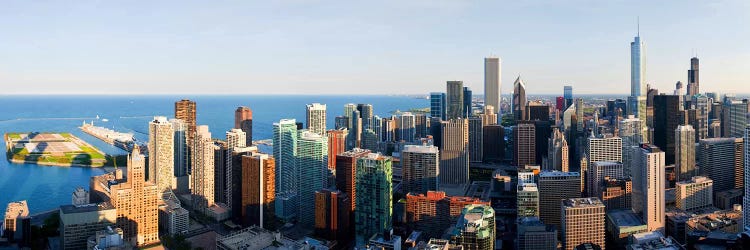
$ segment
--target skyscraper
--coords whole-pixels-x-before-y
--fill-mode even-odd
[[[375,153],[370,153],[365,156],[358,158],[356,168],[356,197],[355,222],[356,242],[358,246],[363,245],[369,238],[390,228],[392,224],[392,162],[391,158]]]
[[[372,129],[373,118],[374,114],[373,107],[371,104],[357,104],[357,109],[360,113],[360,117],[362,120],[362,126],[361,130],[364,131],[368,129]]]
[[[572,105],[573,103],[573,87],[571,86],[564,86],[564,94],[565,104],[564,109],[566,109]]]
[[[721,124],[722,128],[722,137],[731,137],[742,138],[744,135],[744,130],[747,124],[748,103],[748,99],[740,100],[735,100],[727,98],[723,105],[722,114],[722,120]]]
[[[242,174],[241,172],[242,180],[239,184],[241,187],[241,206],[238,207],[241,209],[241,220],[243,225],[247,226],[256,225],[263,228],[267,228],[274,223],[274,206],[276,191],[275,186],[275,161],[273,157],[266,154],[256,153],[252,155],[245,155],[241,156]]]
[[[519,122],[513,129],[513,140],[514,146],[513,165],[517,167],[522,168],[527,165],[537,165],[536,158],[536,139],[535,126],[533,122]]]
[[[468,118],[468,134],[469,140],[468,145],[470,162],[482,162],[483,158],[483,121],[481,117],[476,116]]]
[[[623,172],[623,165],[621,162],[603,161],[597,161],[588,166],[589,169],[586,171],[586,175],[585,180],[587,184],[586,190],[588,190],[588,197],[598,197],[606,187],[605,177],[620,179],[626,178]]]
[[[226,132],[226,138],[227,148],[232,149],[237,147],[239,148],[243,148],[247,146],[246,143],[246,135],[244,131],[240,129],[230,129],[232,130]]]
[[[306,122],[308,130],[319,135],[325,135],[326,129],[326,104],[314,103],[306,105]]]
[[[514,115],[515,120],[518,121],[527,120],[526,107],[527,103],[525,86],[524,82],[520,78],[520,76],[518,76],[514,83],[514,86],[512,100],[512,111]]]
[[[204,125],[197,126],[196,136],[194,142],[192,157],[193,158],[192,187],[191,186],[192,195],[193,209],[200,211],[204,214],[208,214],[208,208],[214,205],[215,201],[214,183],[215,179],[214,170],[215,163],[214,152],[218,147],[212,141],[208,126]]]
[[[654,97],[654,110],[653,121],[654,137],[653,144],[664,150],[666,157],[666,165],[670,165],[674,164],[675,140],[675,134],[674,132],[681,123],[679,119],[682,109],[682,103],[679,96],[673,95],[659,95]]]
[[[123,238],[136,243],[136,245],[141,246],[159,242],[158,209],[157,201],[159,192],[158,187],[151,182],[145,182],[145,157],[140,154],[140,150],[136,145],[128,158],[127,171],[127,180],[118,179],[115,184],[109,187],[109,193],[106,194],[117,211],[117,227],[123,230]]]
[[[160,192],[164,192],[173,188],[174,174],[174,132],[172,128],[172,124],[168,121],[166,117],[159,116],[149,123],[149,140],[148,144],[149,156],[148,180],[156,184]]]
[[[617,179],[606,177],[604,179],[603,189],[601,193],[597,195],[602,201],[606,205],[607,210],[622,209],[626,209],[630,210],[632,207],[632,180],[629,178]]]
[[[368,155],[371,151],[356,148],[349,151],[336,155],[336,187],[349,196],[351,210],[354,211],[356,206],[357,190],[356,182],[357,168],[357,159]]]
[[[327,187],[327,165],[328,151],[327,138],[311,131],[302,131],[298,140],[297,154],[298,184],[299,209],[298,218],[301,226],[307,228],[312,228],[315,223],[315,214],[314,207],[308,204],[314,204],[315,192]]]
[[[456,119],[464,117],[464,106],[463,85],[463,81],[448,81],[447,84],[446,100],[447,112],[447,119]]]
[[[744,183],[748,183],[748,185],[744,185],[743,208],[743,218],[750,218],[750,126],[746,126],[745,131],[743,143],[743,154],[744,166],[743,177]],[[744,219],[743,224],[744,228],[750,228],[750,219]]]
[[[461,215],[455,227],[450,234],[451,241],[457,245],[461,245],[465,249],[488,250],[494,249],[496,233],[495,222],[495,211],[490,205],[468,205],[462,209]]]
[[[641,122],[646,122],[646,89],[644,77],[645,77],[645,66],[644,68],[645,59],[644,55],[645,47],[644,43],[642,42],[638,33],[633,42],[631,42],[631,93],[628,99],[628,114],[633,115],[641,120]]]
[[[248,107],[242,106],[235,109],[235,121],[234,128],[240,129],[246,133],[246,145],[252,145],[252,138],[253,140],[252,131],[252,110]]]
[[[697,174],[695,164],[696,157],[695,146],[695,131],[691,125],[679,125],[675,131],[675,172],[679,181],[688,180]]]
[[[504,159],[505,151],[505,128],[497,124],[484,126],[483,131],[483,162],[495,162],[500,161]]]
[[[194,138],[196,131],[196,118],[197,106],[195,101],[184,99],[179,101],[175,102],[175,118],[183,121],[187,124],[188,128],[188,132],[187,134],[189,145],[192,145],[192,139]]]
[[[443,120],[445,120],[447,115],[446,104],[446,94],[444,93],[437,92],[434,92],[430,93],[430,116],[433,117],[439,118]]]
[[[705,176],[714,181],[713,192],[720,192],[732,189],[741,189],[744,185],[744,166],[743,147],[744,142],[743,138],[713,138],[709,139],[700,140],[699,145],[700,158],[699,165],[701,175]]]
[[[490,106],[495,107],[498,112],[500,108],[501,94],[501,62],[499,57],[489,57],[484,59],[484,102],[485,106],[492,105]]]
[[[594,244],[604,249],[605,245],[605,206],[598,198],[593,197],[587,198],[568,199],[562,200],[561,215],[561,229],[563,248],[565,250],[574,250],[578,246],[585,243],[589,243]]]
[[[517,187],[517,217],[539,217],[539,191],[536,183],[520,183]]]
[[[539,201],[540,219],[546,224],[550,224],[560,228],[560,201],[564,199],[577,198],[581,198],[581,177],[579,173],[574,172],[544,171],[539,174],[538,186],[539,192]]]
[[[344,129],[328,130],[327,134],[328,142],[328,169],[335,172],[336,166],[336,157],[337,155],[346,151],[346,138],[348,131],[345,127]]]
[[[296,120],[292,119],[283,119],[273,125],[273,155],[276,162],[276,190],[277,194],[275,208],[275,213],[277,217],[288,220],[296,216],[297,210],[297,194],[298,186],[296,161],[298,140],[297,139],[297,131]]]
[[[404,193],[414,192],[417,193],[424,193],[431,190],[439,190],[439,182],[438,178],[439,174],[439,151],[437,147],[433,146],[405,145],[401,155],[401,161],[403,176],[402,188]]]
[[[189,166],[190,160],[189,150],[187,138],[187,125],[181,119],[171,119],[170,122],[174,132],[173,136],[174,160],[174,174],[176,178],[176,186],[174,188],[176,193],[185,193],[189,192],[189,181],[187,176],[190,172]]]
[[[468,133],[468,119],[452,119],[450,120],[441,122],[442,143],[440,155],[440,184],[464,184],[468,182],[469,164]]]
[[[415,138],[416,133],[415,122],[415,116],[409,112],[405,112],[396,118],[396,136],[397,141],[414,142],[416,137]]]
[[[429,125],[429,121],[426,115],[424,114],[416,114],[414,115],[415,119],[415,138],[418,139],[423,138],[427,138]],[[374,131],[379,132],[380,132],[380,127],[379,127]],[[382,119],[378,118],[379,121],[382,121]]]
[[[642,217],[649,231],[653,231],[658,230],[663,232],[665,225],[665,170],[664,166],[665,158],[665,153],[656,146],[648,144],[642,144],[641,148],[637,149],[636,162],[636,166],[633,170],[633,209],[635,212],[642,213]]]
[[[552,135],[549,139],[548,151],[547,156],[547,162],[542,166],[543,170],[555,170],[565,172],[569,172],[569,157],[568,144],[563,133],[557,128],[554,128]]]
[[[604,137],[588,137],[585,144],[584,153],[587,158],[586,166],[592,167],[595,162],[605,161],[612,162],[622,162],[622,138],[614,136],[606,136]],[[584,188],[591,196],[595,196],[589,189],[592,183],[587,180]],[[581,168],[582,178],[588,178],[588,174],[586,174],[587,168]],[[614,178],[620,178],[619,176]]]
[[[323,189],[315,192],[315,230],[317,235],[328,240],[337,240],[340,244],[344,245],[347,240],[351,238],[350,234],[352,230],[349,219],[351,211],[350,202],[346,194],[338,190]]]
[[[622,161],[624,165],[625,169],[625,175],[632,176],[632,171],[633,159],[635,159],[635,155],[636,151],[632,150],[635,148],[639,148],[641,143],[643,142],[642,129],[643,122],[631,115],[629,115],[628,118],[621,120],[619,124],[619,135],[622,139]]]
[[[472,116],[473,115],[472,104],[472,92],[469,87],[464,86],[466,87],[463,87],[463,106],[462,111],[463,109],[463,116],[461,117],[467,118]]]
[[[700,93],[699,78],[699,59],[696,57],[692,57],[690,60],[690,68],[688,71],[687,96],[693,96]]]

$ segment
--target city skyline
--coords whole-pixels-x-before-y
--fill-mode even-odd
[[[750,75],[744,71],[750,58],[750,48],[741,42],[750,35],[742,26],[748,19],[742,12],[750,7],[746,2],[729,0],[718,3],[674,2],[649,7],[645,2],[584,3],[509,3],[434,2],[388,3],[372,6],[354,3],[320,3],[294,2],[201,6],[191,3],[182,5],[173,12],[174,4],[160,3],[149,6],[150,15],[134,21],[129,13],[141,10],[141,6],[111,3],[85,4],[46,3],[42,4],[12,3],[0,12],[0,23],[24,22],[4,29],[8,35],[0,43],[7,51],[0,61],[0,74],[9,85],[2,94],[319,94],[424,94],[444,89],[445,80],[461,80],[479,96],[483,90],[483,58],[497,55],[502,62],[502,94],[507,95],[515,78],[522,74],[529,93],[548,94],[558,93],[562,85],[572,85],[576,94],[626,94],[629,70],[628,41],[637,35],[636,19],[640,18],[640,36],[646,45],[645,82],[665,92],[673,90],[676,81],[686,82],[691,57],[697,55],[701,60],[702,91],[726,93],[750,93],[750,89],[742,80]],[[293,18],[270,18],[278,12]],[[416,10],[426,13],[420,16],[410,16]],[[488,15],[500,11],[515,15]],[[700,13],[686,18],[681,13]],[[237,86],[248,86],[247,90],[237,91]],[[357,83],[358,89],[344,88]],[[559,10],[550,14],[543,9]]]

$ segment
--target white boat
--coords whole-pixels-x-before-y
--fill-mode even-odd
[[[105,118],[105,119],[100,120],[103,122],[108,122],[109,120]]]

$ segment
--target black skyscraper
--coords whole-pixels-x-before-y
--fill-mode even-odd
[[[654,144],[665,151],[665,161],[666,165],[674,164],[675,158],[675,130],[681,123],[682,113],[680,109],[680,100],[679,96],[673,95],[658,95],[654,97],[654,113],[653,117],[654,133]]]

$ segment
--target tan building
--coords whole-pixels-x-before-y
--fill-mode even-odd
[[[215,156],[214,151],[218,148],[211,139],[211,134],[206,125],[198,126],[193,148],[192,159],[193,157],[192,179],[192,197],[193,209],[207,215],[211,213],[207,209],[215,204],[214,181],[214,158]]]
[[[7,207],[5,212],[4,223],[1,228],[4,236],[12,240],[22,238],[22,220],[29,217],[29,211],[26,199],[21,201],[10,202]]]
[[[187,124],[188,128],[187,136],[189,145],[191,145],[192,139],[194,138],[196,131],[196,113],[197,107],[196,102],[186,99],[175,102],[175,118],[183,121]]]
[[[306,105],[306,120],[307,124],[306,125],[308,130],[319,135],[324,136],[326,135],[326,104],[314,103]]]
[[[176,187],[176,180],[174,176],[174,132],[172,127],[172,123],[168,121],[166,117],[161,116],[157,116],[149,124],[148,158],[149,162],[148,167],[148,180],[157,185],[159,192],[163,192],[167,190],[171,190]]]
[[[109,202],[103,202],[98,204],[72,205],[64,205],[59,208],[61,245],[62,249],[82,249],[87,247],[87,239],[97,232],[115,224],[117,219],[117,211],[113,205]]]
[[[242,106],[235,109],[235,121],[234,128],[239,129],[246,133],[246,145],[251,147],[252,143],[252,110],[248,107]]]
[[[603,189],[600,195],[600,198],[605,205],[607,210],[620,209],[632,209],[632,182],[630,178],[621,179],[617,179],[605,177]]]
[[[151,182],[145,181],[145,157],[141,154],[139,148],[135,147],[128,159],[127,177],[126,181],[120,178],[113,182],[108,182],[103,185],[109,185],[107,194],[110,201],[117,211],[117,221],[116,225],[123,230],[125,239],[132,242],[138,246],[143,246],[159,242],[158,231],[158,195],[157,186]]]
[[[270,155],[258,153],[251,155],[242,155],[242,165],[241,212],[242,222],[244,226],[256,225],[267,229],[267,225],[273,222],[274,216],[274,206],[276,189],[275,188],[275,159]]]
[[[468,119],[453,119],[441,122],[442,142],[440,157],[440,174],[439,178],[440,184],[466,184],[469,180],[469,165],[468,128]]]
[[[712,207],[713,203],[713,181],[707,177],[701,176],[694,176],[689,180],[681,181],[676,183],[675,194],[676,202],[676,207],[685,211],[692,211]]]
[[[605,206],[597,197],[586,198],[568,199],[562,201],[561,212],[561,223],[563,250],[573,250],[579,245],[585,243],[590,243],[598,245],[603,249],[605,248]]]

